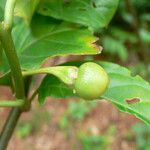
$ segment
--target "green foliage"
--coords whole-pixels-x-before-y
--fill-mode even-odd
[[[104,46],[105,50],[105,52],[109,53],[113,55],[118,55],[119,57],[122,61],[126,61],[128,57],[127,49],[126,48],[123,43],[110,37],[104,37],[102,42]]]
[[[96,54],[100,53],[101,49],[95,46],[94,42],[97,41],[97,38],[93,36],[91,32],[86,29],[78,29],[70,27],[64,26],[62,25],[64,24],[54,22],[52,19],[47,18],[43,18],[39,17],[35,17],[32,22],[32,29],[28,27],[28,26],[21,22],[16,25],[13,30],[13,37],[17,52],[19,56],[21,64],[23,69],[31,69],[40,67],[43,62],[46,58],[51,57],[71,54],[78,55]],[[31,30],[33,29],[34,31]]]
[[[133,114],[147,123],[150,123],[150,115],[149,111],[150,103],[150,87],[149,83],[145,81],[139,76],[132,77],[131,72],[125,68],[115,64],[104,62],[96,62],[99,64],[105,69],[108,74],[110,80],[110,84],[107,91],[106,91],[102,97],[108,100],[109,100],[118,107],[119,110]],[[66,92],[68,90],[64,90],[66,91],[63,94],[61,93],[62,98],[72,96],[73,94],[73,92]],[[79,65],[84,62],[74,62],[68,64],[73,65],[79,66]],[[51,93],[45,92],[45,94],[43,98],[45,99],[46,96],[53,95],[53,93]],[[59,86],[60,84],[62,89],[63,89],[62,84],[57,82],[57,88],[59,88],[58,84]],[[46,85],[46,79],[41,85],[41,87]],[[59,97],[60,95],[60,90],[56,90],[59,91]],[[50,91],[48,92],[52,92],[54,91]],[[56,93],[55,91],[54,96]],[[54,85],[54,80],[53,83]],[[49,90],[48,86],[47,87]]]
[[[18,0],[16,4],[14,16],[15,14],[21,18],[14,18],[14,24],[12,32],[12,35],[15,47],[21,66],[22,71],[30,71],[41,67],[45,60],[56,56],[77,55],[95,55],[101,53],[102,48],[97,45],[98,38],[94,35],[99,35],[99,32],[104,33],[105,29],[101,28],[107,27],[115,12],[118,5],[119,0],[75,0],[71,1],[57,0],[49,1],[51,0],[45,0],[41,1],[37,0],[32,1],[30,0]],[[138,76],[133,77],[128,70],[118,65],[102,62],[96,62],[101,65],[102,65],[109,75],[110,81],[110,85],[108,89],[101,98],[104,98],[111,101],[115,105],[117,106],[119,110],[133,114],[144,121],[150,124],[150,113],[149,109],[150,105],[150,85],[140,77]],[[121,60],[125,62],[129,57],[127,45],[131,45],[135,46],[138,56],[144,47],[140,45],[141,41],[148,44],[150,40],[149,35],[148,21],[147,17],[142,16],[147,15],[144,10],[147,9],[149,3],[147,1],[141,2],[132,1],[136,9],[141,10],[142,15],[140,18],[139,29],[135,29],[135,19],[133,16],[132,12],[127,11],[125,2],[121,0],[118,12],[123,24],[118,28],[113,21],[112,26],[102,38],[102,42],[106,51],[114,55],[118,55]],[[61,98],[74,97],[76,96],[73,91],[66,86],[66,82],[62,83],[57,79],[58,75],[52,74],[56,76],[47,75],[42,82],[38,90],[39,98],[40,103],[44,103],[47,96],[51,96]],[[3,56],[3,62],[0,66],[0,84],[11,86],[11,79],[9,66],[5,56]],[[4,8],[5,0],[0,0],[0,20],[3,20]],[[79,108],[74,112],[79,118],[89,110],[84,109],[80,112]],[[132,27],[136,30],[135,34],[132,34],[128,26]],[[147,57],[150,51],[145,50]],[[77,109],[71,106],[70,105],[72,111]],[[76,62],[71,64],[76,65]],[[142,5],[145,9],[141,8]],[[122,28],[125,27],[126,31]],[[66,76],[61,74],[60,76]]]
[[[144,29],[140,29],[139,33],[140,31],[140,35],[142,39],[144,42],[149,44],[150,42],[150,31],[147,30],[143,28]]]
[[[137,43],[138,39],[136,35],[134,34],[136,33],[132,33],[128,31],[126,31],[123,29],[119,27],[111,27],[109,31],[109,32],[111,35],[113,37],[123,44],[124,43],[127,41],[128,41],[133,44],[136,43]]]
[[[17,16],[22,17],[24,18],[25,22],[29,24],[35,11],[38,4],[40,0],[17,0],[17,2],[15,8],[14,14]]]
[[[1,22],[4,18],[4,12],[5,2],[7,1],[3,0],[0,0],[0,20]]]
[[[121,62],[126,63],[126,65],[131,65],[127,63],[131,61],[132,61],[132,65],[136,65],[136,63],[145,63],[145,60],[147,60],[146,64],[143,65],[148,66],[149,66],[149,58],[145,58],[150,55],[149,50],[149,31],[149,23],[150,19],[148,11],[150,7],[148,0],[141,0],[143,1],[137,0],[124,0],[120,1],[118,9],[116,15],[112,21],[111,23],[111,27],[110,27],[106,30],[107,29],[103,29],[100,33],[100,38],[104,47],[104,55],[106,51],[107,56],[109,53],[109,58],[108,56],[109,61],[117,62],[121,60]],[[147,73],[143,76],[144,78],[149,79],[149,71],[147,68]],[[120,57],[115,58],[116,55]],[[105,44],[108,42],[110,44]],[[109,46],[109,45],[113,45],[114,46]],[[113,47],[115,48],[110,48]]]
[[[0,75],[0,85],[12,86],[10,85],[12,85],[11,76],[10,78],[10,73],[7,73],[3,75]]]
[[[61,82],[60,81],[59,79],[51,75],[47,75],[42,82],[40,87],[38,91],[39,95],[39,101],[42,105],[45,101],[45,99],[48,95],[49,96],[57,98],[67,98],[71,96],[74,97],[73,90],[69,88],[68,87],[68,86]]]
[[[16,135],[20,138],[24,138],[30,135],[32,131],[32,125],[29,123],[22,123],[24,124],[20,124],[18,125]]]
[[[88,0],[81,0],[83,1],[77,0],[70,1],[58,0],[52,1],[42,0],[39,6],[38,12],[43,15],[54,17],[54,18],[63,20],[75,23],[81,24],[90,28],[96,30],[103,27],[106,27],[112,18],[118,5],[119,0],[106,0],[108,1],[100,0],[92,0],[94,1]]]
[[[69,103],[69,106],[68,111],[67,111],[70,116],[72,116],[73,119],[78,120],[83,120],[84,118],[91,110],[93,108],[96,106],[96,102],[92,102],[86,103],[85,101],[81,100],[79,102],[75,102],[75,101]]]
[[[23,23],[19,21],[16,26],[13,30],[13,37],[15,44],[21,63],[23,69],[30,69],[41,66],[41,65],[46,58],[55,56],[60,55],[76,54],[80,55],[91,54],[97,54],[101,51],[93,44],[98,38],[93,37],[91,32],[85,29],[79,29],[73,25],[63,23],[60,21],[53,19],[49,17],[45,17],[38,15],[32,19],[31,28]],[[117,6],[118,0],[117,0],[113,2],[105,2],[101,1],[101,3],[97,1],[93,2],[93,4],[89,1],[85,1],[85,4],[78,1],[74,2],[70,5],[71,9],[75,2],[75,4],[85,7],[86,2],[91,9],[88,13],[94,12],[98,14],[102,17],[103,23],[100,21],[101,24],[107,24],[112,17],[115,10]],[[38,3],[38,0],[30,1],[22,1],[18,0],[16,4],[15,15],[22,17],[27,21],[30,22],[32,16]],[[9,69],[5,63],[0,68],[0,70],[6,71]],[[47,3],[53,3],[49,1],[42,1],[39,7],[42,7]],[[1,0],[1,6],[3,10],[5,1]],[[108,6],[112,12],[108,11],[104,11]],[[89,19],[89,15],[84,14],[85,19],[87,16],[87,22]],[[97,28],[102,26],[98,23],[96,24]],[[104,12],[104,14],[96,12]],[[45,6],[51,8],[51,5],[49,6]],[[58,2],[56,0],[56,5]],[[61,4],[64,2],[62,0]],[[30,6],[28,8],[29,2]],[[66,53],[65,51],[66,48]],[[35,56],[36,53],[36,58]]]
[[[132,75],[137,75],[138,74],[143,77],[144,76],[146,76],[147,72],[146,67],[143,62],[139,63],[137,65],[131,66],[130,65],[130,70],[132,70]]]
[[[118,59],[125,63],[129,59],[130,53],[129,55],[129,50],[126,43],[131,43],[132,45],[136,45],[138,41],[138,38],[135,33],[132,33],[128,31],[123,28],[113,25],[115,26],[109,27],[111,28],[107,31],[103,31],[101,39],[102,44],[104,48],[104,53],[111,55],[110,60],[113,61],[118,61]],[[117,60],[116,58],[117,55]]]
[[[1,66],[3,59],[2,61],[3,55],[3,49],[0,41],[0,64]]]
[[[37,6],[39,2],[39,0],[17,0],[15,8],[14,15],[17,16],[22,17],[25,21],[25,22],[29,24],[35,11]],[[6,1],[6,0],[0,0],[0,22],[3,18],[4,13],[4,9]]]
[[[0,0],[0,6],[3,10],[4,12],[4,8],[5,6],[6,0]]]
[[[118,65],[116,65],[104,63],[102,66],[105,68],[109,76],[110,80],[110,84],[109,88],[106,92],[103,97],[107,99],[112,101],[118,108],[119,110],[133,114],[144,121],[148,123],[150,123],[150,115],[149,111],[150,103],[150,87],[149,83],[145,81],[139,76],[132,77],[131,74],[132,73],[125,68]],[[128,90],[131,89],[133,90]]]
[[[104,74],[97,74],[93,71],[94,67],[90,65],[91,72],[86,72],[86,68],[81,74],[85,74],[89,77],[87,81],[82,83],[77,77],[80,73],[77,68],[84,62],[75,62],[64,64],[67,66],[47,67],[44,71],[40,68],[48,58],[52,58],[57,56],[80,55],[89,55],[87,57],[99,59],[98,54],[102,52],[102,47],[97,44],[101,42],[104,47],[104,58],[102,55],[102,60],[106,57],[114,61],[123,63],[127,65],[131,63],[131,59],[133,59],[134,70],[133,75],[137,72],[142,72],[142,75],[148,74],[150,69],[149,58],[150,33],[149,28],[150,14],[146,13],[149,8],[149,0],[125,0],[121,1],[117,0],[19,0],[8,3],[6,11],[5,6],[6,0],[0,0],[0,85],[6,86],[10,86],[15,98],[21,98],[25,105],[18,109],[14,110],[8,119],[8,123],[0,137],[0,149],[6,149],[3,145],[7,145],[8,141],[12,134],[13,129],[21,113],[29,107],[36,95],[29,97],[33,79],[32,76],[36,74],[46,74],[43,79],[40,85],[35,92],[39,97],[40,104],[44,104],[46,97],[50,96],[58,98],[78,97],[79,95],[87,99],[87,97],[80,94],[81,90],[85,91],[89,94],[88,97],[93,96],[96,91],[103,93],[106,88],[103,83],[102,87],[100,82],[95,82],[95,77],[101,77],[106,85],[108,80]],[[144,80],[139,76],[133,76],[130,71],[123,67],[112,63],[96,61],[96,63],[104,68],[109,77],[110,83],[108,88],[104,94],[100,97],[99,95],[91,99],[99,98],[111,101],[120,111],[132,114],[144,121],[145,123],[150,124],[150,84]],[[83,120],[97,104],[94,102],[86,102],[82,100],[70,102],[59,123],[59,127],[67,132],[73,129],[77,131],[77,137],[82,150],[92,150],[107,149],[110,142],[111,137],[115,135],[115,129],[111,128],[106,134],[101,136],[76,130],[76,123]],[[19,125],[17,129],[17,134],[20,138],[24,138],[34,132],[39,130],[43,123],[48,123],[51,117],[50,112],[41,112],[38,108],[37,112],[33,113],[33,117]],[[139,149],[144,150],[148,150],[150,146],[149,127],[138,125],[134,129],[136,136],[136,141]],[[119,8],[111,27],[107,28],[117,8],[119,3]],[[128,139],[132,138],[130,133],[126,135]],[[90,79],[94,81],[94,86],[92,82],[88,83]],[[96,89],[92,88],[99,83]],[[92,56],[97,54],[97,58]],[[117,59],[113,56],[118,56]],[[24,102],[25,99],[29,101]],[[77,92],[78,96],[74,93]],[[27,77],[29,75],[32,77]]]
[[[109,142],[107,139],[107,138],[104,137],[99,135],[98,136],[92,135],[86,135],[86,134],[81,132],[80,134],[79,132],[79,135],[78,139],[79,137],[79,141],[81,144],[82,150],[92,150],[90,149],[97,150],[106,150]]]
[[[0,21],[3,20],[3,11],[1,7],[0,8]]]
[[[104,135],[94,135],[86,133],[82,132],[84,131],[79,131],[78,134],[78,138],[80,145],[81,143],[81,148],[84,150],[107,150],[109,145],[111,142],[111,138],[115,135],[116,131],[116,128],[112,126],[113,127],[110,127]]]
[[[150,144],[149,140],[150,142],[150,126],[145,125],[141,123],[136,124],[134,127],[133,125],[133,130],[135,134],[135,137],[138,150],[149,150]]]

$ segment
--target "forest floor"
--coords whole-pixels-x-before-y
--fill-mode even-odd
[[[86,114],[82,120],[75,120],[77,121],[70,120],[68,124],[69,127],[63,128],[60,127],[60,121],[62,118],[68,107],[68,103],[72,101],[78,101],[77,99],[59,100],[51,99],[49,98],[44,106],[39,106],[35,99],[33,106],[31,111],[23,114],[19,122],[19,124],[8,146],[8,150],[73,150],[90,150],[90,146],[95,143],[90,142],[90,138],[84,138],[78,138],[78,133],[86,133],[96,137],[102,136],[105,139],[102,144],[105,147],[101,148],[92,148],[92,150],[106,149],[111,150],[135,150],[136,148],[135,139],[132,132],[132,126],[140,121],[131,115],[119,112],[110,102],[102,101],[97,102],[96,106],[91,109],[89,113]],[[1,129],[9,110],[5,108],[0,108],[0,129]],[[10,98],[12,96],[7,88],[1,88],[0,93],[2,98]],[[88,147],[84,146],[84,144],[90,145]]]

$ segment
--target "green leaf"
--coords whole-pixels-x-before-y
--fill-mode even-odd
[[[23,23],[19,23],[13,30],[13,37],[15,44],[21,63],[22,68],[25,69],[29,69],[36,68],[40,67],[44,60],[49,57],[68,55],[72,54],[75,55],[83,55],[96,54],[100,53],[101,49],[101,48],[96,46],[95,42],[97,41],[97,38],[93,36],[91,32],[85,29],[77,29],[72,27],[68,27],[59,22],[59,23],[55,21],[55,20],[48,17],[44,17],[38,16],[33,20],[32,25],[32,30],[24,24]]]
[[[119,27],[115,28],[117,27],[114,27],[110,28],[110,31],[111,35],[120,41],[123,42],[129,41],[134,44],[138,42],[138,39],[135,33],[130,32],[125,30],[126,29],[117,28]]]
[[[25,22],[29,24],[35,11],[37,6],[39,2],[39,0],[17,0],[17,2],[15,8],[14,14],[17,16],[24,18],[24,20],[27,21]]]
[[[58,66],[54,67],[49,67],[37,69],[33,70],[25,71],[22,73],[24,77],[29,76],[31,76],[37,74],[51,74],[57,77],[58,78],[64,83],[71,86],[74,82],[74,81],[77,76],[78,68],[73,66]]]
[[[8,86],[12,85],[11,76],[9,71],[8,73],[1,75],[0,76],[0,85],[1,85],[5,86],[3,85]]]
[[[108,25],[114,14],[117,8],[119,0],[71,0],[67,1],[61,0],[42,0],[39,6],[38,12],[43,15],[44,15],[71,22],[81,24],[90,28],[96,30],[100,28],[105,27]]]
[[[14,12],[14,15],[17,16],[24,18],[25,22],[28,24],[29,24],[35,11],[37,7],[37,4],[38,6],[40,0],[17,0]],[[7,0],[0,0],[0,21],[3,20],[4,13],[4,9],[6,1]]]
[[[68,87],[68,86],[61,82],[60,81],[59,79],[54,76],[50,75],[47,75],[42,82],[40,87],[38,91],[39,95],[38,94],[39,98],[39,102],[40,104],[44,104],[45,100],[46,100],[45,98],[49,96],[57,98],[63,98],[74,97],[77,95],[73,94],[73,90],[69,88]]]
[[[0,5],[0,21],[4,20],[3,19],[3,11]]]
[[[0,41],[0,66],[2,64],[3,58],[3,49]]]
[[[9,69],[9,67],[7,59],[2,46],[2,43],[0,43],[0,76],[3,76],[6,74],[7,74],[7,73]],[[0,78],[1,81],[1,77]],[[1,83],[0,82],[0,84],[1,84]]]
[[[126,47],[123,45],[125,44],[120,41],[115,39],[108,36],[107,36],[102,39],[104,40],[102,40],[105,51],[106,52],[107,52],[114,55],[118,55],[119,57],[122,61],[126,61],[128,57],[128,53]]]
[[[9,69],[8,62],[5,54],[2,46],[2,44],[0,41],[0,80],[1,80],[1,76],[3,76],[2,79],[5,75],[3,74],[7,74],[7,73]],[[0,82],[1,85],[1,81]]]
[[[0,0],[0,21],[2,21],[4,16],[4,12],[5,2],[7,1],[3,0]]]
[[[145,43],[149,44],[150,42],[150,31],[147,30],[143,28],[142,30],[141,28],[139,32],[140,36]]]
[[[102,97],[106,99],[111,101],[113,104],[117,106],[119,110],[132,114],[149,124],[150,124],[150,84],[142,79],[140,76],[135,76],[133,77],[128,69],[112,63],[102,62],[95,62],[99,64],[105,69],[109,76],[110,80],[110,84],[108,89]],[[45,87],[44,90],[43,90],[39,91],[39,98],[45,99],[46,96],[53,96],[61,98],[62,98],[75,96],[72,91],[72,94],[70,89],[67,89],[67,87],[62,85],[57,79],[56,81],[52,79],[47,77],[48,78],[45,78],[43,83],[42,83],[40,88]],[[69,63],[69,65],[74,66],[78,66],[82,64],[84,62],[71,62],[73,63]],[[51,83],[51,81],[53,86],[55,86],[55,82],[57,83],[54,91],[53,88],[54,87],[50,87]],[[61,92],[59,89],[59,85],[61,84]],[[70,91],[68,92],[64,92],[68,90]],[[43,91],[45,92],[42,96]],[[50,84],[45,84],[48,82]],[[65,90],[63,92],[64,86]]]
[[[6,1],[7,0],[0,0],[0,7],[3,11],[5,6]]]
[[[9,73],[9,65],[6,57],[4,51],[2,55],[3,57],[2,58],[2,62],[0,64],[0,74],[4,74],[3,75],[7,73],[8,71]]]
[[[127,112],[136,116],[145,122],[149,124],[150,124],[150,114],[149,110],[150,106],[150,85],[149,83],[145,81],[139,76],[132,77],[131,72],[129,71],[125,68],[118,65],[116,65],[108,63],[98,63],[101,64],[103,66],[108,73],[110,80],[110,84],[109,88],[103,97],[113,102],[118,108],[120,110],[124,112]]]
[[[141,13],[140,19],[142,23],[142,21],[145,22],[147,21],[148,23],[150,20],[150,13],[146,12],[142,14]]]

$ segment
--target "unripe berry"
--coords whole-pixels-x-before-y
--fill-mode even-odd
[[[87,62],[80,66],[78,71],[78,75],[75,81],[75,90],[78,95],[82,98],[87,100],[91,100],[100,98],[101,95],[105,92],[107,88],[109,83],[109,79],[107,74],[103,68],[99,65],[95,63],[91,62]]]

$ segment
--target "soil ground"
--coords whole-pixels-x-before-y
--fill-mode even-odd
[[[71,132],[67,138],[65,132],[61,130],[58,126],[59,121],[61,117],[67,108],[68,102],[71,101],[77,101],[73,99],[63,100],[56,100],[49,98],[44,106],[40,108],[38,106],[38,112],[41,113],[45,111],[50,113],[51,115],[50,119],[46,123],[40,119],[40,116],[35,119],[35,124],[41,124],[35,131],[30,133],[27,137],[21,138],[16,135],[16,130],[8,146],[8,150],[72,150],[73,145],[79,145],[75,149],[82,150],[81,146],[77,143],[75,133],[77,129],[83,131],[90,131],[94,135],[104,135],[111,126],[115,126],[116,132],[110,139],[109,145],[107,149],[110,150],[135,150],[136,146],[134,138],[129,138],[127,134],[130,133],[131,127],[140,121],[131,115],[119,112],[111,103],[104,101],[99,101],[96,107],[92,109],[90,113],[85,117],[83,121],[75,122],[72,128]],[[33,107],[31,111],[22,115],[20,122],[29,121],[31,120],[32,116],[37,109],[38,103],[34,101]],[[9,110],[5,108],[0,108],[0,129],[1,129]],[[1,98],[6,99],[12,97],[9,90],[6,88],[1,88],[0,90]]]

